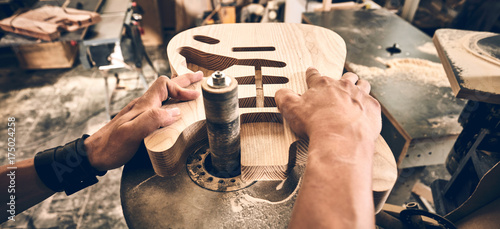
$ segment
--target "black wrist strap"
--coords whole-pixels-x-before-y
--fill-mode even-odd
[[[103,176],[108,171],[98,171],[92,167],[88,159],[87,154],[84,148],[84,140],[90,135],[83,135],[82,138],[77,139],[62,146],[60,146],[37,153],[34,160],[35,170],[42,181],[47,187],[56,192],[65,191],[68,196],[84,188],[92,185],[98,182],[97,176]]]

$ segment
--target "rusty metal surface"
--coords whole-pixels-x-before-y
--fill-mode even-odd
[[[210,173],[210,172],[205,165],[211,161],[210,158],[211,154],[208,150],[207,146],[204,146],[199,149],[193,154],[188,157],[186,165],[187,173],[193,182],[194,182],[201,187],[209,190],[223,192],[240,190],[254,184],[255,182],[242,181],[241,174],[235,177],[227,178],[223,178],[217,177]]]
[[[260,181],[240,190],[228,192],[213,191],[202,187],[195,183],[188,174],[189,168],[182,169],[180,173],[171,177],[160,177],[155,174],[146,152],[144,145],[142,145],[135,156],[124,168],[121,185],[121,197],[123,212],[129,228],[286,228],[290,219],[293,205],[296,198],[303,170],[296,167],[285,181]]]
[[[435,66],[441,63],[430,37],[396,15],[384,9],[376,10],[336,10],[328,12],[314,13],[304,13],[303,17],[306,22],[333,30],[345,40],[347,49],[346,68],[355,72],[362,78],[368,80],[372,87],[371,94],[380,102],[384,109],[384,118],[382,134],[394,153],[400,168],[414,167],[418,166],[443,163],[453,141],[462,129],[457,120],[459,115],[465,104],[464,100],[455,98],[445,78],[439,84],[414,79],[419,75],[401,68],[388,71],[388,67],[382,62],[403,59],[409,59]],[[400,49],[399,53],[389,53],[394,46]],[[365,71],[356,72],[357,68]],[[372,69],[380,71],[369,71]]]

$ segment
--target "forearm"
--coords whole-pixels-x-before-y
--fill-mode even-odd
[[[371,188],[372,180],[372,160],[374,148],[374,142],[362,142],[340,136],[317,135],[310,137],[309,156],[301,188],[294,207],[292,219],[288,228],[374,228],[374,211]]]
[[[0,204],[4,206],[0,212],[0,222],[6,221],[11,214],[8,210],[14,209],[16,215],[40,202],[56,193],[45,186],[38,176],[34,166],[34,159],[32,158],[18,162],[13,165],[5,165],[0,167],[0,191],[2,194],[0,198],[1,200]],[[11,201],[11,197],[15,197],[14,201]],[[17,169],[8,169],[12,167]],[[16,203],[14,204],[6,204],[8,203]]]

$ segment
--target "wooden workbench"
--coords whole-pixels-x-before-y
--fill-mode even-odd
[[[69,68],[73,65],[78,49],[79,48],[70,42],[82,41],[89,27],[85,27],[72,32],[63,32],[57,41],[51,42],[43,41],[37,38],[6,32],[4,36],[0,37],[0,47],[11,46],[16,55],[19,62],[20,66],[26,69],[39,69],[62,68]],[[101,4],[105,0],[94,0],[76,1],[74,0],[69,2],[67,8],[76,8],[93,12],[97,11]],[[55,1],[40,1],[33,6],[33,9],[39,8],[46,5],[59,6],[63,3]]]
[[[453,91],[458,98],[464,98],[487,103],[500,104],[500,62],[498,54],[500,47],[500,35],[495,33],[471,31],[451,29],[438,29],[435,34],[433,40],[436,45],[445,69]]]
[[[304,22],[325,27],[331,29],[343,37],[346,42],[347,50],[347,55],[345,68],[356,73],[362,78],[368,80],[372,86],[372,94],[381,104],[383,108],[383,128],[381,134],[390,146],[397,160],[399,168],[403,168],[444,163],[445,159],[461,129],[457,119],[466,101],[455,98],[453,94],[432,42],[431,38],[396,15],[384,9],[376,10],[336,10],[328,12],[312,13],[303,13]],[[385,48],[392,47],[396,42],[401,52],[391,55]]]
[[[39,39],[16,34],[12,33],[6,33],[0,40],[0,47],[5,46],[33,45],[43,43],[49,43],[47,42],[40,42]],[[94,0],[76,1],[72,0],[66,7],[71,8],[96,12],[104,0]],[[87,31],[87,27],[71,32],[67,32],[62,34],[58,41],[78,41],[82,40],[85,35]],[[57,1],[40,1],[33,6],[33,8],[38,8],[47,5],[59,6],[61,3]]]

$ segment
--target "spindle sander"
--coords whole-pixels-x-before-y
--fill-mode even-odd
[[[122,206],[128,226],[132,228],[283,228],[287,227],[299,188],[307,159],[307,141],[296,138],[274,104],[274,93],[281,88],[289,88],[300,94],[306,91],[305,72],[308,66],[316,66],[320,72],[327,72],[338,79],[341,75],[345,56],[345,45],[341,37],[332,31],[315,26],[298,24],[231,24],[204,26],[185,31],[175,36],[168,45],[167,52],[173,73],[177,75],[200,70],[204,72],[204,81],[192,85],[192,89],[202,91],[202,96],[195,100],[186,102],[170,101],[164,107],[178,107],[182,114],[181,119],[170,126],[157,130],[144,140],[145,144],[131,161],[124,167],[121,190]],[[373,191],[376,210],[380,210],[396,180],[397,170],[393,154],[380,136],[376,143],[376,153],[374,157],[374,173]]]

